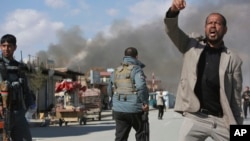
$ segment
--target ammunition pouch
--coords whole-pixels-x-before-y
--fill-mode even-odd
[[[15,81],[11,83],[7,82],[9,81],[4,81],[0,83],[0,92],[2,100],[2,104],[3,108],[8,108],[10,110],[14,110],[23,109],[21,108],[26,109],[25,103],[24,100],[23,90],[22,86],[22,82],[20,79],[19,81]],[[9,107],[10,105],[8,104],[11,104],[11,108]]]
[[[6,81],[2,81],[0,84],[0,92],[8,92],[9,87],[9,83]]]
[[[9,85],[8,81],[3,81],[0,83],[0,87],[1,101],[1,106],[3,106],[3,108],[7,108],[7,101],[8,93],[10,85]]]
[[[138,92],[134,92],[130,94],[119,94],[115,92],[115,93],[113,94],[118,95],[118,99],[120,102],[121,98],[121,96],[123,100],[126,101],[127,101],[127,96],[134,95],[138,94],[136,93]]]

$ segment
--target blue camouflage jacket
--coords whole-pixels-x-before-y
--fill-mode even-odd
[[[134,66],[131,72],[131,77],[133,80],[134,81],[137,93],[138,94],[132,94],[127,96],[125,101],[123,98],[119,98],[119,95],[117,94],[113,94],[112,85],[113,87],[114,81],[114,71],[111,75],[107,91],[110,97],[112,97],[113,110],[117,112],[121,112],[134,113],[142,112],[142,108],[143,104],[148,104],[148,101],[149,95],[146,83],[146,77],[142,69],[143,68],[146,66],[138,60],[134,58],[129,56],[125,56],[123,59],[123,63],[126,63],[134,65]]]

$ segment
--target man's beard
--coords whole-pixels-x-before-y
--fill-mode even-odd
[[[206,34],[206,41],[209,43],[214,45],[217,44],[221,42],[223,38],[223,36],[221,36],[215,39],[210,39]]]

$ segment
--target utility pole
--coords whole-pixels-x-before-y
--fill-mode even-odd
[[[23,63],[22,51],[20,51],[21,57],[21,58],[20,62]]]

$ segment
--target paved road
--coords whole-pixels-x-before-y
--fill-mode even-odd
[[[102,113],[106,116],[100,121],[90,121],[85,125],[80,125],[77,123],[69,123],[68,126],[64,126],[60,127],[57,125],[46,127],[32,127],[31,130],[33,136],[33,140],[36,141],[81,141],[85,140],[90,141],[110,141],[114,140],[115,128],[115,123],[112,119],[110,111],[106,111]],[[158,120],[157,115],[158,110],[152,110],[149,112],[150,130],[150,141],[177,141],[178,131],[182,122],[182,117],[178,114],[170,110],[164,113],[164,117],[163,120]],[[128,141],[135,141],[134,131],[132,129]],[[250,116],[245,122],[245,124],[250,124]],[[212,141],[210,138],[205,141]]]

